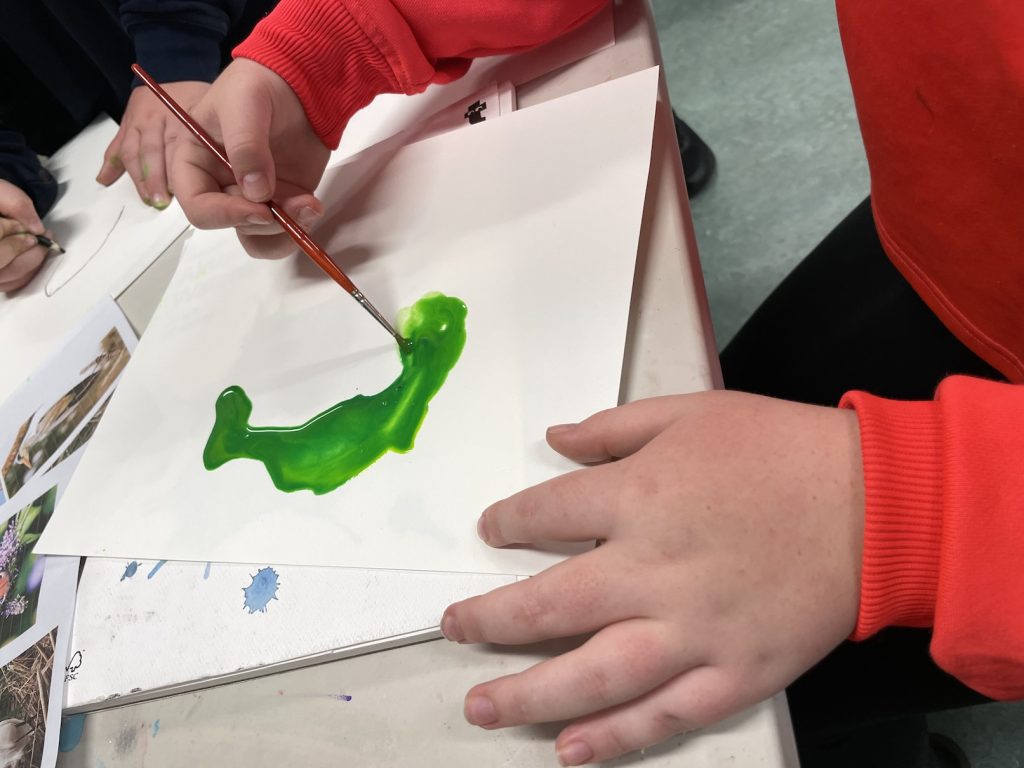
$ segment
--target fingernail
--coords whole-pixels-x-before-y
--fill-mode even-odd
[[[480,726],[484,726],[492,724],[496,722],[498,718],[494,703],[486,696],[475,695],[467,699],[465,706],[465,716],[468,722],[474,725]]]
[[[557,750],[558,760],[562,766],[575,766],[582,765],[589,762],[593,759],[593,752],[587,744],[581,741],[574,741]]]
[[[464,642],[465,638],[464,634],[458,621],[451,613],[446,613],[442,619],[441,626],[442,633],[447,640],[460,643]]]
[[[148,197],[143,197],[142,199],[144,203],[148,206],[152,207],[154,203],[152,199]]]
[[[315,223],[320,216],[320,214],[310,207],[306,206],[301,209],[298,214],[298,218],[300,225],[304,228],[309,228]]]
[[[39,244],[35,236],[30,234],[28,234],[23,236],[23,242],[26,246],[30,247],[35,246]]]
[[[547,430],[548,434],[556,434],[567,431],[573,427],[578,426],[574,423],[569,423],[565,424],[562,424],[550,426]]]
[[[108,186],[107,182],[103,181],[101,178],[102,171],[101,174],[98,174],[95,179],[96,182],[104,186]]]
[[[242,181],[242,187],[244,195],[249,199],[255,201],[261,201],[266,198],[269,193],[269,186],[265,175],[261,173],[251,173],[243,176]]]
[[[477,533],[479,538],[486,543],[489,543],[489,536],[486,523],[486,512],[479,517],[477,525]]]
[[[256,225],[268,225],[273,223],[255,214],[252,214],[246,218],[248,223]]]
[[[163,210],[167,208],[170,203],[169,199],[164,195],[159,193],[154,196],[152,200],[152,206],[159,210]]]

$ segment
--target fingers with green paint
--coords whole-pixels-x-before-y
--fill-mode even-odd
[[[120,129],[106,151],[97,179],[103,185],[111,185],[127,171],[141,200],[146,204],[160,210],[168,207],[173,196],[167,170],[178,138],[180,126],[158,99],[142,86],[134,90],[127,105]],[[185,81],[163,84],[165,88],[177,102],[189,110],[209,88],[209,84],[197,81]]]

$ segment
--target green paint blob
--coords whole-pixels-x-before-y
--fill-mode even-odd
[[[465,343],[466,306],[459,299],[432,292],[398,315],[397,329],[410,343],[399,351],[403,371],[393,383],[375,396],[359,395],[335,405],[296,427],[253,427],[248,424],[253,404],[241,387],[231,386],[222,392],[215,403],[216,421],[202,457],[206,468],[211,471],[238,457],[261,460],[278,489],[289,492],[306,489],[320,495],[334,490],[378,460],[387,450],[404,453],[413,448],[415,437],[427,413],[428,405],[458,360]]]

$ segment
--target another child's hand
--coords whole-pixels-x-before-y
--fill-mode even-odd
[[[457,641],[515,644],[594,633],[581,647],[521,672],[476,686],[468,692],[464,709],[469,722],[488,728],[574,719],[555,742],[561,760],[568,765],[604,760],[716,722],[778,692],[852,633],[858,611],[864,508],[858,425],[854,412],[808,406],[737,393],[714,392],[641,401],[601,413],[575,426],[549,429],[548,441],[555,450],[582,463],[599,463],[528,489],[488,508],[480,518],[480,536],[491,546],[600,539],[603,545],[557,565],[532,578],[450,606],[441,621],[446,637]]]
[[[0,180],[0,292],[7,293],[23,287],[37,271],[46,257],[47,249],[37,244],[34,234],[45,234],[45,229],[28,195],[15,185],[5,180]]]
[[[185,130],[179,122],[147,87],[135,87],[130,97],[118,132],[104,153],[104,160],[97,178],[101,184],[110,185],[126,171],[134,183],[140,198],[148,205],[162,210],[169,205],[172,194],[168,174],[177,140]],[[162,84],[169,95],[188,112],[210,88],[210,83],[198,81],[182,81]]]
[[[172,179],[179,201],[192,224],[201,229],[236,227],[244,245],[253,256],[273,256],[289,252],[293,246],[263,203],[272,198],[303,226],[309,228],[322,213],[322,205],[313,194],[326,166],[330,153],[311,127],[299,99],[284,80],[273,71],[250,60],[238,59],[225,70],[191,114],[225,148],[235,176],[227,172],[212,154],[189,135],[175,154]]]

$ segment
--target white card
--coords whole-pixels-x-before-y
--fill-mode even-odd
[[[432,402],[411,453],[390,453],[331,494],[280,493],[257,461],[237,460],[209,473],[201,462],[220,391],[241,384],[254,400],[253,425],[296,425],[355,394],[379,392],[396,377],[400,366],[394,344],[377,323],[302,258],[269,262],[248,260],[230,232],[200,233],[189,242],[178,272],[134,357],[61,508],[40,545],[50,552],[157,559],[530,574],[560,559],[564,554],[527,549],[493,550],[480,543],[475,532],[476,517],[492,501],[572,468],[542,442],[547,425],[578,419],[616,404],[649,162],[659,70],[653,68],[563,98],[387,153],[368,152],[331,172],[320,190],[330,207],[316,235],[386,316],[433,290],[461,298],[469,309],[466,346],[447,382]]]

